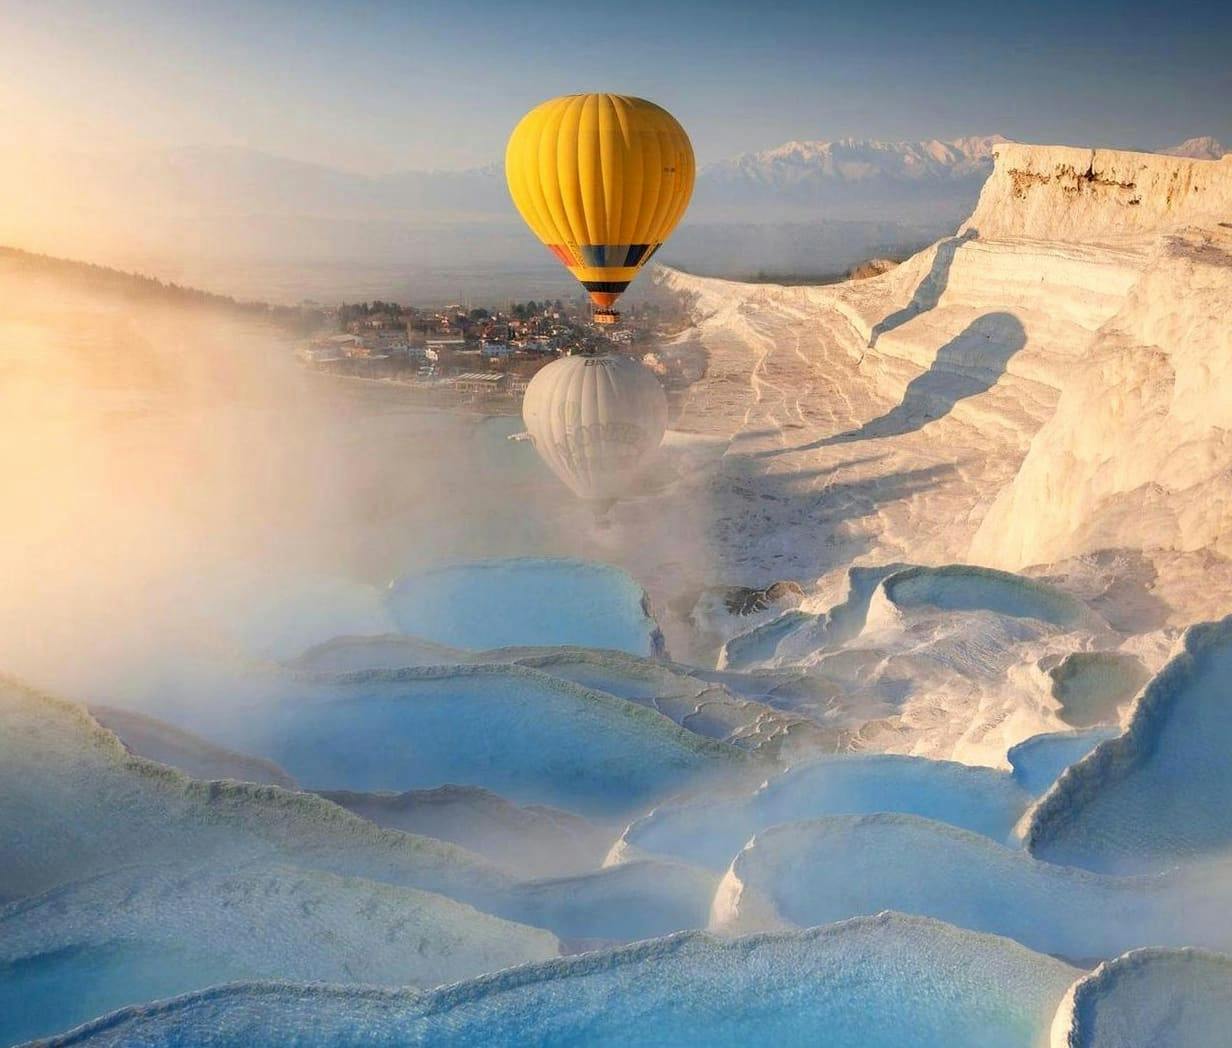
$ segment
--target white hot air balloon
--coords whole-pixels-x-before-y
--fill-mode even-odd
[[[661,442],[667,420],[666,398],[657,378],[637,361],[628,357],[575,355],[561,358],[540,370],[529,383],[523,401],[523,419],[535,449],[552,471],[579,497],[593,502],[600,513],[628,491],[632,479]]]

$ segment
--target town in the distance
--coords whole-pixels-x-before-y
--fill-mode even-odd
[[[660,347],[688,326],[686,313],[674,298],[653,298],[629,305],[617,327],[605,328],[592,323],[590,302],[580,295],[576,298],[508,303],[499,308],[456,304],[441,308],[417,307],[379,300],[343,305],[323,311],[327,329],[309,338],[298,351],[301,361],[316,372],[406,386],[409,392],[431,402],[495,412],[516,411],[529,381],[539,369],[561,356],[579,353],[617,353],[636,357],[657,374],[669,395],[687,386],[693,380],[684,361]]]

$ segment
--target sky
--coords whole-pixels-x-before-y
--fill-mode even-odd
[[[0,0],[0,142],[71,146],[85,151],[200,146],[242,147],[363,173],[472,167],[500,160],[509,131],[523,112],[546,97],[578,91],[605,90],[651,97],[673,112],[690,132],[701,164],[799,139],[862,137],[901,140],[997,133],[1022,141],[1155,149],[1206,133],[1232,145],[1232,5],[1223,0],[1145,4],[1132,0],[1004,4],[1000,2],[744,2],[482,2],[478,0],[320,3],[150,0]]]

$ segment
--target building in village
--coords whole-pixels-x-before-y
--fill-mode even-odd
[[[454,386],[458,392],[475,396],[493,396],[503,394],[507,387],[508,377],[506,373],[493,371],[467,372],[458,375],[454,380]]]

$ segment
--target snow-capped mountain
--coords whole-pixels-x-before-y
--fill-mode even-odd
[[[829,181],[852,183],[881,179],[910,182],[965,179],[975,175],[984,178],[991,169],[993,147],[1006,140],[1000,135],[962,137],[948,142],[934,139],[917,142],[885,142],[880,140],[847,138],[830,141],[792,141],[773,149],[745,154],[710,165],[703,172],[702,178],[713,183],[746,182],[786,190],[810,183]]]
[[[1175,146],[1162,150],[1164,154],[1195,159],[1219,159],[1229,152],[1222,144],[1210,135],[1190,138]]]
[[[943,211],[957,217],[970,210],[993,164],[992,147],[1005,140],[1001,135],[969,136],[949,141],[890,142],[849,138],[830,141],[792,141],[773,149],[745,154],[706,166],[699,175],[695,206],[699,212],[726,218],[753,211],[779,219],[831,217],[917,219]]]

